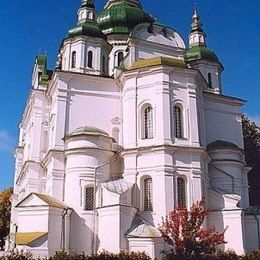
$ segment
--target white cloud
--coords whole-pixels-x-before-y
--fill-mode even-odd
[[[15,146],[15,138],[12,136],[10,134],[7,130],[3,129],[0,129],[0,152],[12,152]]]

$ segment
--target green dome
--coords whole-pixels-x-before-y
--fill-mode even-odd
[[[67,38],[71,38],[77,36],[81,36],[83,35],[93,37],[102,38],[106,39],[106,35],[102,32],[95,21],[89,20],[87,20],[80,23],[75,27],[74,26],[71,30],[70,28]]]
[[[129,1],[123,1],[123,0],[110,6],[98,15],[97,21],[100,28],[105,34],[129,34],[138,24],[142,23],[146,23],[155,22],[151,15],[143,11],[141,7],[133,2]]]
[[[205,46],[201,45],[197,45],[192,47],[185,53],[185,54],[184,58],[186,62],[190,62],[198,60],[204,60],[212,62],[219,62],[218,58],[214,51],[213,51]]]
[[[82,0],[82,6],[80,7],[87,7],[95,9],[95,7],[94,0]]]

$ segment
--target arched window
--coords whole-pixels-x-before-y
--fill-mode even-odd
[[[88,51],[88,63],[87,63],[89,68],[93,68],[93,52],[92,51]]]
[[[212,88],[212,74],[210,73],[208,73],[208,83],[210,88]]]
[[[89,187],[85,188],[85,210],[93,210],[94,208],[94,187]]]
[[[102,57],[102,70],[105,75],[106,72],[106,58],[104,54]]]
[[[117,66],[120,66],[120,64],[124,58],[124,53],[122,52],[118,52],[118,59]]]
[[[152,139],[153,137],[153,108],[151,106],[147,106],[149,107],[145,108],[144,113],[144,127],[143,125],[144,131],[144,139]]]
[[[179,106],[174,106],[174,127],[175,137],[178,138],[183,138],[183,121],[182,108]]]
[[[143,193],[144,205],[144,211],[153,211],[153,185],[152,178],[146,178],[144,181]]]
[[[72,55],[71,68],[76,68],[76,52],[74,51],[73,50]]]
[[[177,180],[177,196],[178,206],[181,207],[186,207],[186,184],[184,179],[180,177],[178,177]]]

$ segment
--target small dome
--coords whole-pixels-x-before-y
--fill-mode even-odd
[[[94,0],[82,0],[82,6],[80,7],[87,7],[95,9],[95,5]]]
[[[155,22],[151,15],[143,11],[140,5],[135,3],[134,1],[118,1],[113,4],[108,6],[104,11],[100,13],[97,19],[98,24],[101,30],[106,34],[129,34],[138,24],[142,23],[146,23]]]
[[[192,47],[185,53],[184,57],[186,62],[190,62],[198,60],[204,60],[212,62],[219,62],[218,58],[214,51],[213,51],[205,46],[201,45],[197,45]]]
[[[101,129],[91,126],[83,126],[78,128],[68,135],[68,137],[82,135],[102,135],[109,136],[108,133]]]
[[[219,150],[226,149],[232,149],[241,150],[238,146],[233,143],[225,141],[220,140],[216,140],[218,141],[215,141],[211,143],[207,146],[207,150],[209,151],[216,150],[221,149]]]
[[[71,38],[77,36],[81,36],[83,35],[93,37],[106,39],[106,35],[102,32],[95,21],[90,20],[86,20],[86,21],[79,23],[75,28],[74,26],[71,30],[70,28],[67,38]]]

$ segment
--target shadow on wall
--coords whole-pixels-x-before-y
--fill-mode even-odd
[[[223,232],[226,227],[224,225],[224,215],[222,211],[225,207],[225,202],[222,194],[216,190],[210,189],[209,192],[209,203],[211,212],[208,218],[208,227],[215,227],[217,232]],[[219,246],[220,251],[225,249],[225,244]]]
[[[93,220],[93,213],[88,213],[90,214],[86,216],[86,219],[80,217],[74,210],[71,216],[70,239],[70,250],[81,253],[79,252],[84,252],[88,254],[92,254],[92,245],[93,244],[88,241],[93,241],[93,231],[86,225],[89,225]],[[97,244],[99,244],[99,241],[97,241]]]

